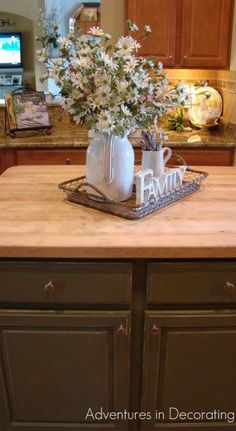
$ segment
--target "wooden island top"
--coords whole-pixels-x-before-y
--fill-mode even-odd
[[[65,194],[56,186],[62,181],[82,175],[85,171],[83,166],[19,166],[8,169],[0,178],[0,258],[7,258],[194,258],[236,258],[236,167],[205,167],[201,169],[209,172],[209,176],[205,181],[200,191],[159,212],[139,221],[131,221],[74,204],[65,201]]]

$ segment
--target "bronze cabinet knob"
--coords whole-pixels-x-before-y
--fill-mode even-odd
[[[234,292],[236,289],[235,285],[232,283],[228,281],[226,281],[224,288],[225,291],[230,292]]]
[[[51,280],[44,286],[44,290],[48,292],[50,292],[50,293],[55,291],[55,286]]]
[[[121,336],[126,335],[127,335],[127,329],[122,325],[120,325],[117,330],[117,334]]]
[[[171,55],[167,58],[171,61],[174,61],[175,59],[173,55]]]
[[[71,160],[72,159],[68,158],[65,160],[66,164],[71,164]]]
[[[187,54],[186,56],[185,54],[183,57],[184,60],[187,60],[188,58]]]
[[[156,336],[160,334],[160,328],[155,325],[153,325],[151,329],[151,334]]]

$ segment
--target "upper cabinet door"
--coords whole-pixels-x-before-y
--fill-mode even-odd
[[[181,56],[180,63],[181,67],[197,67],[226,68],[229,63],[231,36],[231,28],[233,12],[233,0],[183,0],[182,21]]]
[[[127,0],[126,4],[127,12],[126,17],[139,26],[141,35],[141,31],[145,25],[151,25],[152,31],[146,40],[141,40],[142,47],[139,52],[140,55],[145,56],[153,55],[157,56],[159,61],[163,62],[164,65],[169,67],[173,66],[175,62],[176,42],[176,30],[177,8],[177,0]]]

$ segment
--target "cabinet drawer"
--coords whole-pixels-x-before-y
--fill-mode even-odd
[[[123,304],[130,303],[131,297],[132,275],[132,266],[128,263],[72,263],[16,262],[0,262],[0,301],[4,303],[44,303],[83,304]]]
[[[192,304],[196,303],[200,304],[223,303],[236,303],[236,264],[228,263],[205,262],[189,263],[152,263],[148,264],[147,299],[148,304]]]
[[[70,165],[85,164],[86,153],[86,149],[65,149],[67,150],[62,149],[44,150],[33,149],[29,150],[17,149],[17,165],[59,165],[63,164]]]

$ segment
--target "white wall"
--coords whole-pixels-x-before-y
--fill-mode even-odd
[[[125,30],[125,4],[124,0],[102,0],[101,5],[101,25],[102,29],[112,35],[112,42],[116,42],[117,38],[123,34]]]

